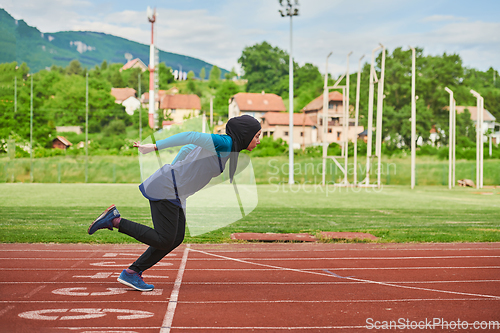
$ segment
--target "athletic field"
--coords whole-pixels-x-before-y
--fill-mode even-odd
[[[311,186],[266,185],[258,186],[259,201],[255,210],[240,221],[199,237],[187,237],[185,242],[144,274],[145,281],[156,285],[152,292],[139,292],[125,287],[116,281],[120,271],[128,266],[148,247],[129,238],[114,231],[102,230],[90,237],[86,232],[89,223],[112,203],[116,204],[122,215],[135,221],[150,224],[149,206],[135,185],[69,184],[0,184],[0,261],[3,267],[0,279],[0,316],[3,332],[159,333],[204,332],[345,332],[388,331],[498,331],[500,327],[500,227],[500,190],[493,187],[481,190],[458,188],[451,191],[443,187],[420,187],[413,191],[403,187],[385,187],[380,190]],[[317,243],[243,243],[229,239],[232,232],[310,233],[314,235],[321,231],[350,231],[367,232],[379,237],[375,243],[351,244],[340,241],[321,241]]]
[[[379,242],[500,242],[500,188],[491,188],[479,190],[468,188],[456,188],[450,191],[445,187],[418,187],[413,191],[406,187],[384,187],[380,190],[368,188],[358,189],[313,185],[297,185],[290,187],[286,184],[277,185],[257,185],[259,202],[256,209],[241,220],[216,231],[196,237],[186,237],[186,243],[213,243],[230,242],[230,235],[235,232],[310,233],[314,235],[321,231],[334,231],[367,232],[379,237]],[[100,243],[135,243],[130,237],[105,230],[90,236],[86,233],[89,223],[111,204],[115,204],[123,217],[138,222],[151,225],[148,201],[142,196],[136,185],[122,184],[0,184],[0,242],[7,243],[15,242]]]

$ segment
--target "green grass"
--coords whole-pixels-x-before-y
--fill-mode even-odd
[[[226,227],[198,237],[186,237],[186,242],[230,242],[230,234],[236,232],[263,232],[288,233],[307,232],[315,234],[320,231],[348,231],[367,232],[379,237],[381,242],[500,242],[500,189],[481,190],[458,188],[450,191],[445,187],[418,187],[413,191],[404,186],[385,187],[380,191],[373,189],[352,189],[306,185],[296,185],[291,188],[287,185],[258,185],[259,203],[256,209],[244,218]],[[0,184],[0,242],[111,243],[135,243],[133,239],[117,232],[104,230],[90,236],[86,233],[89,223],[108,206],[113,203],[117,205],[122,216],[140,223],[151,225],[148,201],[142,197],[136,185],[125,184]]]
[[[88,167],[88,183],[140,183],[140,168],[137,156],[89,156]],[[33,168],[33,179],[35,183],[85,183],[85,156],[80,155],[75,157],[67,156],[34,159]],[[275,157],[252,157],[252,162],[255,172],[257,184],[275,184],[283,181],[288,182],[288,156],[277,156]],[[420,186],[431,185],[448,185],[448,161],[442,160],[432,157],[423,156],[416,159],[416,184]],[[410,185],[410,157],[392,158],[383,157],[381,165],[381,182],[385,185]],[[0,183],[30,182],[30,158],[18,158],[10,161],[5,155],[0,155]],[[300,183],[317,184],[322,182],[322,158],[315,158],[300,156],[295,158],[295,180]],[[484,160],[484,185],[500,185],[500,160]],[[456,180],[466,178],[475,180],[476,161],[458,160],[456,164]],[[340,181],[343,175],[333,161],[329,159],[326,163],[326,181],[331,183]],[[358,181],[364,177],[366,169],[366,157],[358,157]],[[353,158],[349,158],[348,171],[349,182],[353,182]],[[376,164],[373,164],[370,176],[373,182],[376,178]],[[343,165],[343,160],[339,162]]]

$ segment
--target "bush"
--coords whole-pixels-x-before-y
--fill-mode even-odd
[[[285,141],[280,138],[276,140],[273,139],[273,137],[264,137],[260,140],[260,144],[249,154],[253,157],[277,156],[284,155],[288,152],[288,145]]]

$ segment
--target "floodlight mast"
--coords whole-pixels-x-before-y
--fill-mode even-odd
[[[364,57],[364,55],[359,59],[358,68],[357,79],[356,96],[355,117],[355,129],[357,132],[358,125],[359,113],[360,91],[361,69],[361,62]],[[357,137],[356,135],[354,142],[354,172],[353,176],[354,178],[353,182],[354,186],[357,186]]]
[[[298,0],[293,4],[291,0],[287,0],[287,4],[283,4],[284,0],[279,0],[279,2],[282,7],[279,11],[282,17],[290,16],[290,45],[289,68],[289,184],[294,184],[294,160],[293,137],[294,132],[293,115],[294,117],[293,98],[294,95],[293,90],[293,52],[292,35],[293,27],[292,20],[293,16],[298,16],[299,12],[297,7],[299,5]]]
[[[375,58],[374,53],[383,47],[381,45],[372,50],[371,65],[370,69],[369,90],[368,116],[367,142],[367,152],[366,173],[366,177],[364,181],[367,186],[369,186],[369,180],[370,168],[372,153],[372,143],[373,121],[373,111],[374,89],[374,84],[379,81],[377,80],[375,70],[374,67]]]
[[[416,149],[416,98],[415,94],[416,94],[415,90],[416,80],[416,49],[410,46],[412,53],[412,66],[411,101],[411,189],[414,189],[415,185],[415,171]]]
[[[344,135],[343,141],[344,149],[344,184],[347,185],[349,184],[347,174],[348,176],[348,146],[349,118],[350,114],[349,109],[349,87],[350,83],[349,76],[350,78],[349,71],[349,58],[352,53],[352,51],[347,55],[346,76],[346,84],[344,98],[344,102],[345,102],[343,106],[344,110],[344,120],[343,129]]]
[[[380,78],[378,84],[377,110],[376,131],[376,153],[378,162],[377,181],[377,187],[380,188],[381,186],[381,155],[382,133],[382,126],[383,106],[384,92],[383,94],[384,87],[385,65],[385,46],[381,44],[380,45],[382,49],[381,71]]]
[[[326,166],[327,150],[328,146],[327,135],[328,119],[327,121],[328,101],[329,90],[328,85],[328,58],[332,55],[331,51],[326,58],[324,86],[323,101],[323,110],[322,119],[323,133],[322,137],[323,145],[323,160],[322,185],[326,185],[325,174]]]
[[[453,138],[454,138],[456,130],[454,125],[455,105],[454,95],[453,91],[446,86],[444,90],[450,94],[449,109],[450,114],[449,115],[449,165],[448,186],[451,190],[454,185],[454,177],[453,177],[455,165],[454,164],[454,142]]]
[[[148,20],[151,24],[151,36],[150,53],[149,70],[150,74],[149,97],[149,124],[150,128],[155,128],[158,126],[155,122],[155,82],[154,78],[155,74],[155,57],[154,34],[154,24],[156,20],[156,9],[153,10],[148,6],[147,10]]]
[[[476,188],[483,188],[483,127],[483,111],[484,99],[480,94],[475,91],[471,89],[470,92],[476,97],[477,101],[477,105],[476,128]]]

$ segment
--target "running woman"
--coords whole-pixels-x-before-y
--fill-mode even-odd
[[[231,118],[226,125],[226,135],[189,132],[180,133],[154,143],[141,145],[138,141],[134,145],[142,155],[170,147],[183,146],[171,164],[165,164],[139,186],[143,196],[149,200],[153,224],[153,228],[122,218],[115,205],[111,205],[88,227],[88,234],[93,235],[97,230],[117,228],[119,232],[126,234],[150,246],[130,267],[123,270],[118,279],[121,283],[140,291],[153,291],[154,285],[145,283],[142,277],[142,273],[153,266],[183,242],[185,233],[185,205],[187,197],[202,189],[210,180],[223,172],[227,161],[230,160],[229,167],[230,180],[232,183],[236,169],[239,152],[244,149],[251,151],[260,143],[261,125],[256,119],[248,115]]]

